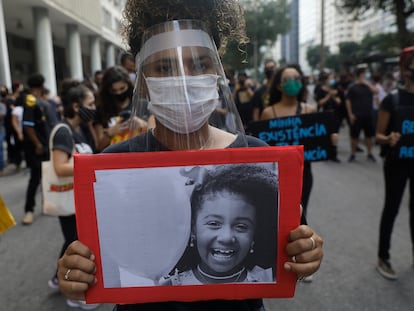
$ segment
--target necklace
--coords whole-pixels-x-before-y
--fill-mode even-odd
[[[237,277],[235,281],[233,282],[237,282],[242,274],[245,270],[245,267],[244,267],[239,271],[231,275],[227,276],[221,276],[223,277],[218,276],[214,276],[203,271],[201,269],[199,265],[197,265],[197,269],[200,274],[205,277],[208,278],[216,280],[228,280]]]

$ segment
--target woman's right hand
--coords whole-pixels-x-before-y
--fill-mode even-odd
[[[94,261],[95,257],[90,249],[79,241],[74,241],[67,248],[64,255],[58,260],[58,273],[57,273],[60,291],[66,296],[71,299],[81,300],[85,300],[85,293],[88,288],[94,285],[97,281],[95,276],[96,268]]]
[[[389,145],[393,147],[394,146],[395,146],[401,137],[401,134],[397,132],[391,132],[388,136],[388,141]]]

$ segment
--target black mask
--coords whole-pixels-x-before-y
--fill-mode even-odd
[[[3,99],[8,95],[7,92],[0,92],[0,95]]]
[[[129,89],[123,92],[124,93],[117,94],[113,94],[113,98],[118,102],[122,102],[128,98],[130,98],[132,95],[132,91]]]
[[[272,76],[274,71],[272,70],[274,69],[267,69],[266,71],[265,69],[265,73],[264,71],[266,77],[268,80],[271,79]]]
[[[94,119],[96,113],[96,109],[89,109],[82,106],[81,108],[80,106],[78,113],[80,117],[83,122],[87,123],[92,120]]]

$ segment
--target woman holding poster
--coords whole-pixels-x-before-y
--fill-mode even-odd
[[[261,115],[261,120],[267,120],[276,118],[293,116],[306,113],[312,113],[316,112],[315,107],[304,102],[306,87],[304,77],[299,65],[293,64],[279,68],[276,72],[271,83],[269,93],[269,100],[272,105],[265,108]],[[307,211],[307,207],[313,183],[313,178],[310,161],[305,161],[303,176],[302,203],[303,207],[303,214],[306,218]]]
[[[150,114],[154,116],[156,125],[153,129],[129,140],[109,147],[104,151],[112,153],[215,149],[266,146],[264,142],[244,134],[244,130],[239,117],[234,119],[233,132],[226,132],[210,125],[209,118],[216,108],[220,97],[229,112],[238,115],[225,76],[218,51],[223,51],[228,38],[238,39],[241,44],[247,42],[242,8],[237,0],[214,1],[210,0],[128,0],[126,4],[124,15],[126,19],[126,33],[132,53],[136,56],[137,75],[133,105],[133,114],[145,120]],[[88,246],[77,241],[70,245],[65,255],[59,261],[59,287],[64,294],[75,299],[84,299],[86,290],[96,283],[94,256]],[[300,226],[289,233],[289,242],[285,252],[293,259],[284,264],[284,268],[300,277],[313,274],[320,266],[323,254],[322,247],[323,241],[309,226]],[[168,302],[133,305],[118,305],[115,310],[264,310],[261,298],[247,300],[221,300],[186,302]]]

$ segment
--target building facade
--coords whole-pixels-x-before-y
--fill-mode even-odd
[[[12,80],[19,80],[25,82],[30,74],[37,72],[43,74],[46,80],[45,86],[50,89],[51,94],[56,94],[58,82],[65,78],[73,78],[82,80],[85,76],[91,76],[94,72],[116,64],[119,53],[127,48],[123,43],[120,35],[122,12],[126,0],[0,0],[0,83],[10,87]]]
[[[299,62],[306,72],[310,73],[311,69],[307,63],[306,56],[306,52],[309,47],[316,46],[321,44],[321,30],[324,29],[324,45],[328,47],[330,52],[334,54],[339,52],[339,44],[343,42],[359,42],[369,34],[374,35],[381,33],[396,32],[396,23],[394,14],[390,12],[378,11],[370,9],[356,21],[352,15],[339,11],[335,6],[335,0],[299,0],[299,14],[300,18],[299,33]],[[414,30],[414,16],[411,17],[407,25],[409,29]],[[322,2],[324,2],[324,24],[322,28],[321,22]]]

